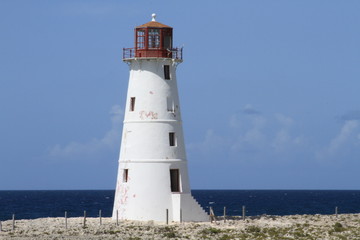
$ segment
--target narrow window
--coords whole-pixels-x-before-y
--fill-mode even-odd
[[[128,169],[124,169],[123,176],[123,182],[128,182]]]
[[[169,80],[170,80],[170,66],[168,65],[164,65],[164,79]]]
[[[171,192],[180,192],[180,178],[179,169],[170,169],[170,178]]]
[[[169,135],[169,142],[170,146],[176,146],[176,143],[175,132],[170,132]]]
[[[167,111],[170,112],[174,113],[175,111],[174,107],[174,103],[172,99],[172,98],[167,97]]]
[[[134,111],[135,107],[135,97],[131,97],[130,100],[130,111]]]

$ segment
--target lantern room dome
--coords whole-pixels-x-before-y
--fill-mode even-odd
[[[156,21],[156,15],[154,12],[152,15],[152,21],[149,22],[144,24],[137,27],[135,28],[171,28],[171,27]]]
[[[137,28],[173,28],[171,27],[156,21],[151,21],[149,22],[144,24],[136,27]]]

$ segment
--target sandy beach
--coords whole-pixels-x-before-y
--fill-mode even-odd
[[[271,216],[266,215],[254,217],[247,217],[245,221],[240,219],[229,219],[225,222],[219,219],[215,222],[193,223],[171,223],[167,225],[163,223],[128,221],[123,221],[117,226],[115,221],[109,218],[102,218],[102,225],[99,218],[87,218],[85,228],[83,218],[69,218],[67,222],[67,230],[65,227],[65,218],[43,218],[31,220],[15,220],[15,230],[12,229],[12,220],[2,222],[2,230],[0,233],[0,239],[101,239],[185,239],[296,239],[360,239],[360,214],[339,214],[338,216],[332,215],[305,215]]]

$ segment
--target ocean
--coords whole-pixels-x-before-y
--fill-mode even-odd
[[[338,213],[360,213],[360,190],[193,190],[192,193],[203,208],[208,212],[210,207],[212,207],[216,215],[222,215],[225,206],[228,216],[238,216],[242,214],[242,206],[246,206],[246,216],[253,216],[266,214],[271,215],[319,214],[335,214],[335,207],[338,207]],[[111,217],[115,190],[62,190],[54,191],[0,191],[0,221],[12,219],[12,214],[15,214],[16,219],[31,219],[47,217],[63,217],[66,210],[69,217],[80,217],[86,212],[88,217],[98,217],[100,209],[103,217]]]

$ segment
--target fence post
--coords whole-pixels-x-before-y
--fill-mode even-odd
[[[83,228],[87,227],[86,226],[86,211],[84,211],[84,215]]]
[[[102,210],[99,210],[100,226],[101,224],[102,226]]]
[[[335,210],[336,219],[338,216],[338,207],[336,205]]]
[[[2,224],[0,220],[0,232],[2,232]]]
[[[116,224],[118,227],[118,210],[116,210]]]
[[[169,212],[167,208],[166,210],[166,222],[167,226],[169,222]]]
[[[244,206],[242,206],[242,219],[245,220],[246,212],[246,207]]]
[[[224,214],[223,212],[224,224],[226,221],[226,207],[224,205]]]
[[[180,207],[180,223],[182,223],[182,209]]]
[[[67,211],[65,211],[65,229],[67,229]]]
[[[12,228],[14,232],[15,229],[15,214],[13,214],[13,225]]]
[[[215,215],[212,207],[211,206],[209,210],[210,214],[210,220],[212,224],[213,220],[216,224],[216,216]]]

